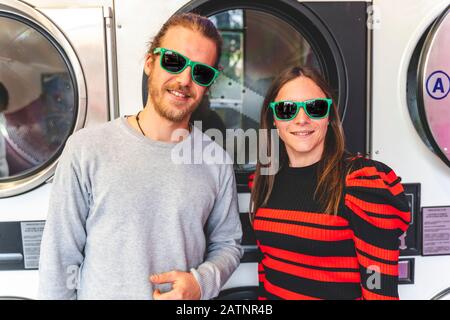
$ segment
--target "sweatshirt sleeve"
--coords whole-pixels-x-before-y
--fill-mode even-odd
[[[240,243],[242,238],[242,229],[238,211],[237,194],[233,169],[230,165],[226,165],[225,178],[223,182],[220,186],[218,195],[211,213],[206,223],[205,228],[206,241],[207,245],[205,261],[196,268],[192,268],[191,271],[199,283],[201,290],[201,300],[207,300],[216,297],[225,283],[238,266],[243,253]]]
[[[408,203],[401,182],[401,178],[397,176],[393,170],[383,163],[363,158],[358,158],[346,178],[346,185],[345,204],[351,227],[353,231],[353,238],[355,245],[357,258],[360,266],[361,286],[364,300],[383,300],[398,299],[398,277],[399,237],[407,230],[411,218]]]
[[[83,253],[86,240],[85,224],[88,213],[88,191],[82,180],[78,158],[79,152],[69,139],[59,161],[55,175],[53,180],[48,212],[41,245],[39,269],[39,290],[38,295],[40,299],[77,299],[76,291],[79,271],[84,259]]]

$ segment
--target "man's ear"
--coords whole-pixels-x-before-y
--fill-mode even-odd
[[[144,71],[147,76],[149,76],[151,73],[153,68],[154,56],[155,55],[149,54],[148,53],[144,66]]]

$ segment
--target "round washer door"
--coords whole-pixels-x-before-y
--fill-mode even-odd
[[[450,5],[433,26],[425,42],[426,44],[422,52],[420,61],[419,86],[419,107],[427,134],[429,140],[435,152],[446,164],[450,166],[450,94],[450,20]]]
[[[422,140],[432,152],[433,152],[445,163],[450,166],[450,125],[450,93],[450,61],[448,57],[450,53],[450,5],[442,14],[426,31],[418,43],[414,51],[409,65],[407,77],[407,101],[410,116],[416,130]]]
[[[444,290],[435,295],[431,300],[450,300],[450,288],[448,288]]]
[[[58,28],[40,12],[21,2],[13,0],[4,0],[0,5],[0,198],[12,196],[28,191],[40,185],[52,176],[56,167],[57,160],[63,150],[66,140],[72,132],[82,127],[86,112],[86,91],[85,82],[80,64],[73,49],[68,41]]]

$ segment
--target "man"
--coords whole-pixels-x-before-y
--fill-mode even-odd
[[[175,15],[167,21],[152,42],[145,65],[145,71],[148,76],[149,96],[144,110],[135,116],[120,118],[94,129],[82,129],[69,139],[56,171],[48,216],[41,246],[40,275],[40,297],[48,299],[63,298],[98,299],[209,299],[217,296],[221,287],[237,267],[242,255],[240,244],[242,233],[237,207],[237,198],[233,170],[229,164],[177,164],[173,159],[173,149],[184,143],[191,147],[193,141],[202,141],[203,148],[214,143],[198,129],[189,125],[190,116],[199,103],[217,74],[212,66],[217,66],[221,49],[221,38],[214,26],[208,19],[194,14]],[[183,129],[185,134],[175,139],[174,134]],[[215,145],[216,151],[226,155],[224,150]]]

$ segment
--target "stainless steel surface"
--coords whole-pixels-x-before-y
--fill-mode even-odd
[[[95,7],[91,8],[70,8],[66,9],[58,8],[40,8],[39,10],[51,19],[64,33],[69,40],[79,59],[84,76],[87,90],[86,102],[80,112],[75,131],[84,126],[101,123],[108,120],[108,103],[107,60],[105,26],[102,7]]]
[[[373,34],[373,28],[376,27],[374,23],[374,18],[378,16],[379,12],[376,12],[376,7],[370,6],[368,10],[370,22],[368,20],[367,24],[368,28],[367,33],[367,84],[366,88],[367,92],[366,97],[366,135],[366,148],[365,152],[372,157],[373,150],[372,147],[372,83],[373,79],[372,60]]]
[[[20,253],[4,253],[0,254],[0,264],[18,263],[22,261],[23,261],[23,255]]]
[[[450,288],[447,288],[439,293],[430,299],[433,300],[450,300]]]
[[[113,12],[110,7],[103,7],[104,17],[105,18],[107,51],[108,76],[109,98],[109,120],[119,117],[118,92],[117,65],[116,43],[115,38],[115,22]]]

